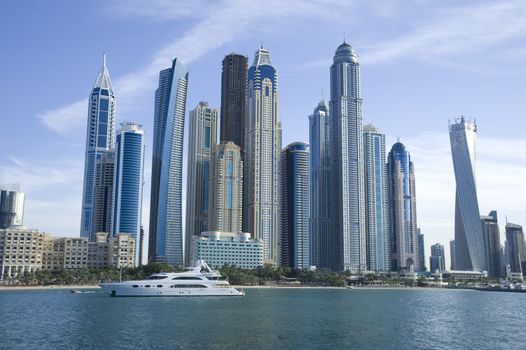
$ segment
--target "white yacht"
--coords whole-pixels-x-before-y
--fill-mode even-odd
[[[174,273],[159,273],[153,274],[144,280],[136,280],[106,283],[101,283],[100,287],[106,291],[110,296],[215,296],[243,296],[244,292],[231,287],[227,280],[222,279],[219,272],[210,268],[204,260],[199,260],[196,266],[184,272]]]

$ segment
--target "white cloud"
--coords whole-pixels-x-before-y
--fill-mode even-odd
[[[421,25],[407,35],[378,44],[374,44],[368,49],[364,50],[363,61],[369,64],[381,62],[389,62],[404,57],[416,57],[437,60],[451,61],[450,56],[454,56],[456,61],[460,60],[463,54],[470,52],[481,52],[480,60],[487,60],[494,56],[494,51],[496,47],[510,39],[526,38],[526,3],[519,1],[501,1],[497,2],[483,3],[478,2],[472,6],[447,8],[441,11],[435,11],[433,18],[427,19],[429,23]]]

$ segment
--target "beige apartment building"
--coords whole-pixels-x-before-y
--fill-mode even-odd
[[[0,230],[0,280],[15,277],[26,272],[31,273],[38,270],[100,268],[110,267],[134,267],[134,240],[132,236],[124,232],[108,238],[108,233],[101,232],[97,233],[95,242],[89,242],[87,238],[71,237],[53,237],[48,234],[21,226],[14,226]]]

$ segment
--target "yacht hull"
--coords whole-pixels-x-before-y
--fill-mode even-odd
[[[143,297],[177,297],[200,296],[243,296],[244,292],[231,287],[223,287],[217,288],[213,287],[203,288],[174,288],[169,285],[153,285],[150,287],[145,287],[142,285],[139,287],[135,287],[131,284],[119,283],[101,283],[99,286],[111,296],[120,297],[134,297],[138,296]]]

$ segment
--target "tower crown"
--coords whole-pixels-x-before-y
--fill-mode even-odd
[[[334,63],[341,62],[348,62],[357,63],[358,61],[358,56],[349,44],[345,42],[343,42],[336,50],[334,58]]]
[[[255,52],[254,66],[267,65],[273,66],[272,65],[270,58],[270,54],[268,50],[268,49],[261,47]]]
[[[107,54],[103,53],[103,64],[99,72],[93,88],[100,88],[114,91],[113,90],[112,84],[109,73],[106,63],[106,55]]]

